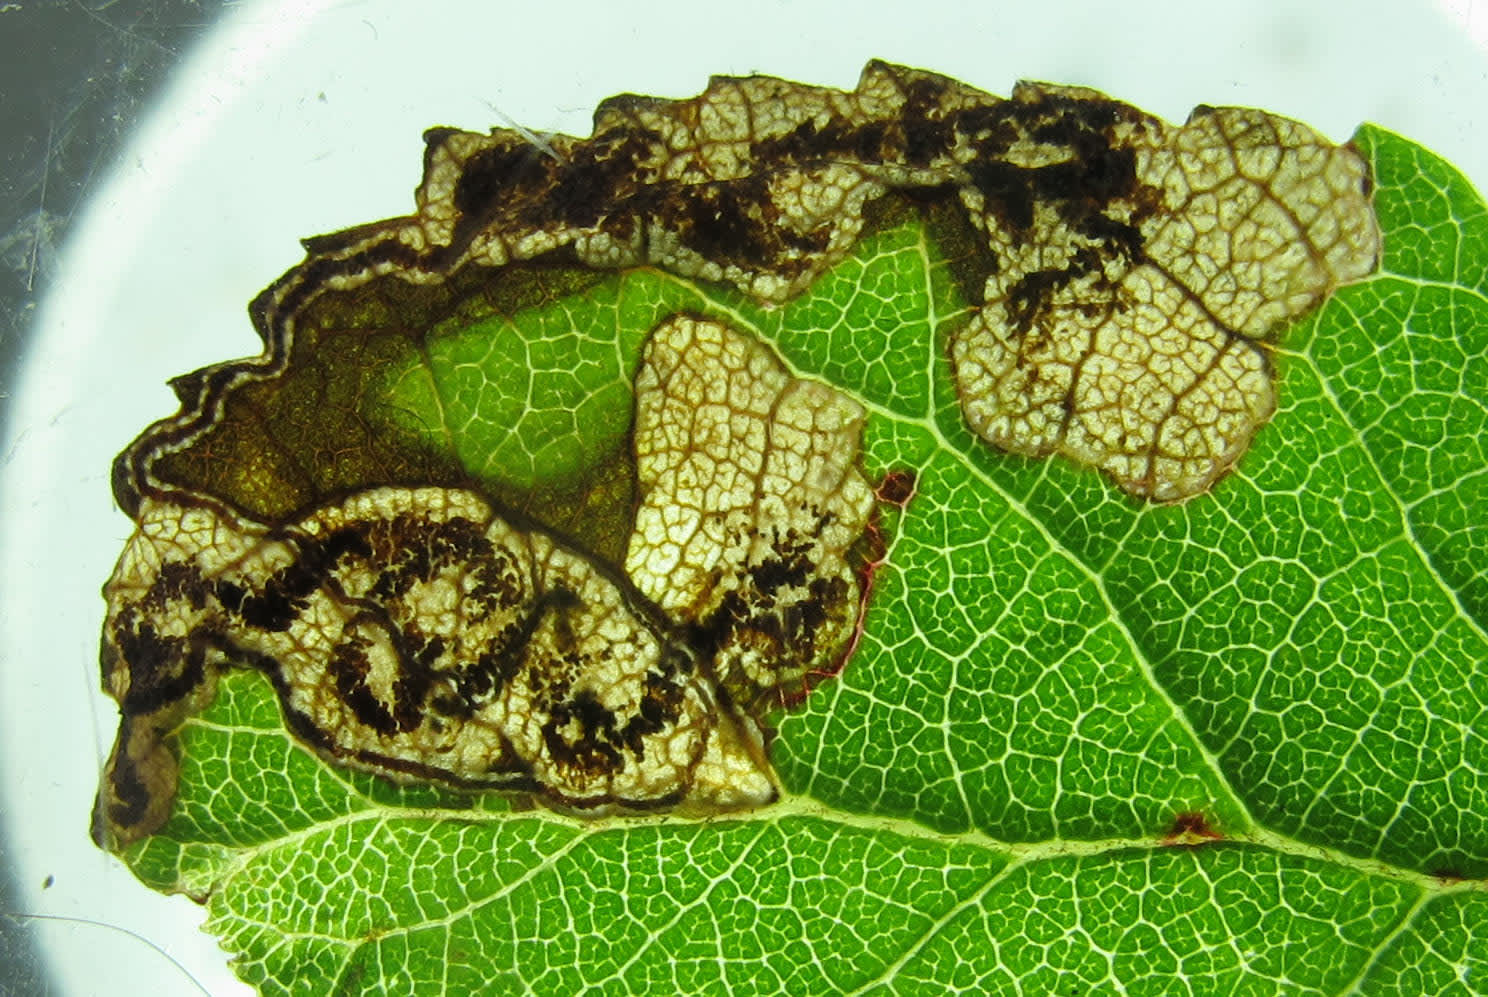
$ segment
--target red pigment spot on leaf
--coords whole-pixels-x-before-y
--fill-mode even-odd
[[[879,502],[898,506],[902,513],[916,493],[917,483],[917,475],[913,470],[897,469],[886,473],[875,490],[875,496]]]
[[[1167,846],[1191,847],[1214,841],[1223,840],[1224,836],[1209,825],[1206,815],[1197,811],[1188,811],[1176,815],[1167,835],[1163,838],[1163,844]]]
[[[1431,874],[1444,884],[1452,884],[1464,882],[1467,878],[1460,868],[1453,866],[1442,866],[1431,869]]]
[[[863,536],[863,560],[857,571],[859,582],[859,603],[852,635],[842,652],[827,668],[816,669],[807,673],[800,695],[793,702],[800,702],[820,681],[837,677],[860,644],[869,603],[873,594],[875,576],[887,561],[888,545],[884,532],[879,505],[894,505],[902,515],[916,493],[917,477],[915,470],[895,469],[886,473],[875,488],[874,493],[877,503],[871,511]]]

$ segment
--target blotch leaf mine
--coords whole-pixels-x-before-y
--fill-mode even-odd
[[[104,676],[123,718],[94,830],[148,885],[201,900],[239,975],[265,993],[1488,993],[1488,586],[1488,211],[1462,176],[1415,144],[1368,125],[1341,146],[1292,121],[1252,110],[1202,108],[1179,127],[1087,90],[1023,84],[1006,101],[930,73],[873,63],[851,93],[766,78],[720,79],[686,102],[624,95],[602,104],[590,139],[431,130],[415,214],[307,241],[308,257],[252,303],[266,352],[178,378],[181,411],[149,428],[115,463],[115,494],[138,528],[107,587]]]

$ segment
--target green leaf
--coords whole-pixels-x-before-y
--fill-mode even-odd
[[[125,856],[144,880],[163,890],[209,883],[208,926],[238,958],[237,971],[265,994],[391,992],[811,992],[1077,992],[1122,984],[1138,992],[1163,990],[1180,976],[1197,993],[1340,992],[1361,977],[1439,979],[1483,962],[1484,946],[1471,913],[1483,896],[1300,848],[1272,835],[1267,843],[1162,847],[1157,840],[1055,840],[1015,849],[979,834],[942,836],[913,824],[835,810],[801,799],[739,819],[585,822],[541,812],[511,813],[490,799],[403,799],[369,779],[323,768],[283,732],[268,683],[249,672],[226,677],[215,704],[183,729],[181,747],[205,771],[228,762],[271,785],[296,787],[294,808],[249,785],[185,800],[164,830],[132,847]]]
[[[1452,168],[1406,140],[1367,125],[1354,138],[1372,166],[1385,255],[1379,275],[1339,291],[1275,347],[1279,410],[1237,467],[1206,496],[1171,506],[1142,503],[1072,462],[998,454],[966,428],[948,360],[949,337],[967,318],[966,237],[941,207],[889,200],[847,257],[781,305],[649,267],[599,275],[566,266],[520,268],[498,294],[473,284],[429,291],[385,282],[307,310],[285,384],[230,410],[212,445],[259,456],[252,480],[194,451],[169,457],[164,471],[267,518],[373,482],[471,483],[610,559],[621,559],[637,492],[629,457],[634,379],[647,331],[678,311],[713,318],[772,347],[795,375],[828,383],[866,409],[861,467],[871,482],[912,471],[913,495],[879,503],[880,551],[859,647],[796,708],[776,711],[771,755],[785,793],[772,807],[703,819],[661,815],[587,819],[327,766],[285,730],[270,682],[249,670],[224,675],[211,704],[175,732],[181,788],[165,827],[122,851],[143,882],[201,898],[240,975],[266,994],[389,993],[1488,993],[1488,515],[1488,213]],[[262,442],[340,440],[355,453],[333,465]]]

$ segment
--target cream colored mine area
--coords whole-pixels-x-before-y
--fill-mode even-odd
[[[1032,234],[1016,246],[993,218],[982,216],[1006,266],[986,278],[986,302],[951,344],[956,382],[966,420],[981,437],[1002,448],[1034,456],[1057,453],[1105,470],[1125,490],[1157,500],[1180,500],[1202,493],[1237,460],[1277,405],[1269,341],[1280,327],[1315,306],[1337,286],[1370,273],[1381,250],[1362,159],[1350,148],[1332,145],[1303,125],[1249,109],[1202,110],[1179,129],[1148,119],[1127,126],[1122,141],[1134,150],[1142,196],[1109,205],[1106,213],[1141,233],[1141,250],[1125,257],[1105,247],[1098,268],[1080,261],[1096,244],[1049,206],[1037,207]]]
[[[759,805],[777,796],[758,727],[748,717],[721,706],[714,686],[692,653],[588,559],[560,546],[541,531],[519,529],[466,490],[385,488],[366,491],[274,530],[214,508],[149,498],[105,594],[109,604],[104,656],[107,684],[118,701],[137,707],[110,763],[101,803],[111,840],[126,841],[163,818],[166,808],[152,798],[137,823],[125,818],[131,793],[174,794],[174,764],[159,742],[190,709],[179,689],[211,689],[194,669],[254,665],[270,673],[292,729],[333,759],[392,776],[444,779],[458,785],[534,788],[552,805],[591,812],[659,806],[703,812]]]
[[[857,465],[864,413],[860,404],[820,382],[792,377],[769,346],[720,322],[678,315],[652,331],[636,381],[635,447],[642,498],[626,558],[626,571],[640,590],[676,619],[710,622],[721,645],[716,665],[721,685],[746,696],[791,685],[813,670],[827,671],[848,640],[856,620],[858,587],[847,553],[865,529],[874,498]]]
[[[462,225],[478,227],[460,258],[496,266],[570,245],[586,265],[611,269],[651,264],[683,277],[729,284],[771,304],[789,301],[845,257],[871,223],[871,204],[893,191],[958,199],[967,223],[985,238],[985,256],[961,254],[966,286],[973,317],[952,337],[951,353],[962,414],[979,437],[1003,449],[1031,456],[1059,454],[1106,471],[1124,490],[1163,502],[1202,494],[1237,461],[1277,405],[1271,347],[1278,330],[1319,304],[1335,287],[1373,272],[1380,250],[1365,164],[1354,149],[1329,142],[1304,125],[1255,110],[1202,108],[1176,128],[1088,89],[1021,83],[1007,101],[925,71],[872,62],[850,93],[764,77],[713,79],[703,95],[680,101],[624,97],[600,105],[592,139],[552,136],[552,156],[538,156],[519,132],[445,133],[432,147],[418,215],[395,228],[408,245],[453,245]],[[458,207],[469,170],[488,187],[490,163],[521,159],[525,150],[535,158],[477,208]],[[562,210],[591,195],[599,200],[591,211]]]

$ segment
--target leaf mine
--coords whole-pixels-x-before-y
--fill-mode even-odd
[[[720,703],[704,664],[644,599],[538,529],[519,529],[472,493],[454,490],[385,488],[368,491],[275,529],[211,508],[151,499],[106,591],[110,609],[103,650],[106,681],[126,716],[100,799],[99,833],[119,845],[159,825],[174,791],[174,763],[160,741],[209,690],[216,672],[234,663],[258,668],[272,678],[289,730],[328,758],[399,778],[431,779],[466,788],[491,787],[537,791],[550,805],[593,813],[680,805],[706,811],[767,803],[777,795],[753,721]]]
[[[764,77],[714,79],[701,96],[680,102],[623,95],[600,105],[591,138],[555,136],[540,150],[520,131],[430,130],[417,214],[309,240],[310,257],[257,298],[252,311],[269,349],[260,361],[221,365],[177,383],[184,407],[120,455],[115,490],[128,511],[169,460],[214,431],[212,411],[251,381],[282,376],[301,322],[323,296],[402,295],[539,259],[602,270],[655,266],[685,278],[730,284],[764,302],[784,303],[845,257],[865,228],[870,204],[893,192],[954,203],[984,243],[960,279],[982,297],[950,346],[963,413],[981,437],[1002,448],[1036,456],[1056,452],[1103,469],[1128,491],[1164,500],[1194,495],[1235,462],[1275,404],[1267,342],[1336,286],[1372,272],[1380,250],[1366,167],[1352,148],[1330,144],[1304,125],[1255,110],[1202,108],[1178,129],[1091,90],[1024,84],[1004,100],[935,74],[873,61],[851,93]]]
[[[1061,454],[1104,471],[1129,492],[1163,501],[1198,495],[1235,462],[1276,405],[1269,346],[1285,324],[1374,267],[1380,249],[1363,161],[1298,124],[1255,111],[1201,109],[1179,129],[1090,91],[1022,84],[1007,101],[930,73],[871,62],[851,93],[767,78],[717,79],[690,101],[620,96],[600,105],[591,138],[553,137],[539,149],[526,132],[430,130],[415,214],[307,240],[308,256],[251,304],[265,353],[177,378],[180,411],[149,428],[114,463],[114,495],[139,526],[107,588],[104,683],[122,706],[121,733],[100,794],[97,834],[116,845],[159,828],[176,787],[176,762],[163,738],[206,703],[222,668],[252,666],[273,678],[289,730],[327,758],[401,778],[524,789],[568,812],[674,807],[707,813],[775,798],[764,711],[799,701],[817,674],[835,674],[863,626],[865,537],[875,499],[858,465],[866,407],[832,386],[794,374],[744,317],[801,298],[892,211],[931,211],[959,233],[950,268],[970,307],[949,304],[944,342],[904,342],[950,376],[964,420],[983,440],[1019,454]],[[666,275],[663,289],[628,300],[620,285],[639,274]],[[509,475],[487,467],[493,438],[523,458]],[[482,397],[501,392],[499,426],[482,423]],[[571,303],[609,295],[604,311]]]
[[[695,620],[699,640],[716,647],[719,680],[737,701],[750,703],[769,690],[785,696],[811,672],[827,672],[850,637],[858,605],[857,582],[847,554],[866,527],[874,496],[855,463],[864,415],[861,406],[820,382],[791,378],[766,346],[721,324],[683,316],[665,322],[650,337],[637,380],[636,455],[643,496],[626,559],[626,570],[639,589],[680,620]]]
[[[1201,108],[1179,129],[1085,91],[1022,85],[1014,95],[1015,136],[1000,163],[973,165],[985,178],[961,193],[1002,264],[987,277],[985,299],[974,319],[954,336],[951,350],[964,415],[980,437],[1006,450],[1037,456],[1055,452],[1105,471],[1128,492],[1158,500],[1179,500],[1201,493],[1236,462],[1275,408],[1274,373],[1266,345],[1287,323],[1313,308],[1335,287],[1373,272],[1380,250],[1364,162],[1352,149],[1332,145],[1301,124],[1254,110]]]
[[[218,673],[233,666],[258,668],[273,681],[288,730],[325,758],[399,779],[532,792],[554,808],[586,815],[661,809],[703,814],[766,804],[779,794],[755,711],[796,697],[808,673],[830,668],[850,641],[861,603],[850,552],[866,528],[874,497],[856,466],[863,408],[820,382],[792,378],[768,346],[722,324],[678,315],[651,332],[636,380],[635,458],[643,494],[623,574],[520,516],[504,516],[473,491],[436,487],[367,489],[276,527],[255,521],[210,501],[151,494],[140,504],[139,525],[104,592],[109,606],[102,653],[106,685],[124,715],[95,813],[95,835],[116,849],[162,825],[176,791],[177,763],[163,739],[211,698]]]

